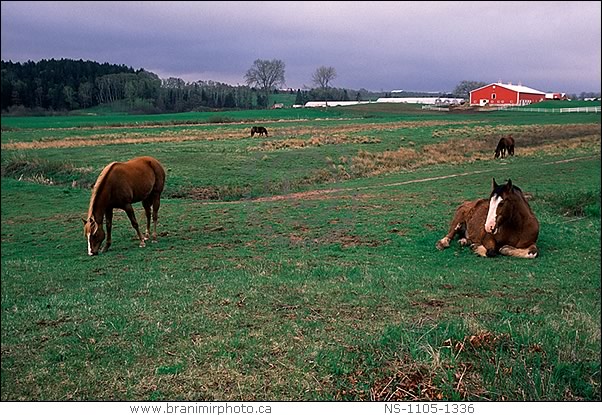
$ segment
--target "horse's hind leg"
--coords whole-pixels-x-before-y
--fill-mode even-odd
[[[158,212],[160,205],[160,196],[156,196],[153,202],[153,208],[152,212],[153,220],[153,230],[152,237],[153,242],[157,242],[157,228],[158,216]]]
[[[538,250],[537,245],[533,244],[526,248],[518,248],[506,245],[499,249],[500,254],[510,256],[522,258],[532,259],[538,257]]]
[[[145,244],[143,236],[140,231],[138,223],[135,216],[135,213],[131,205],[132,204],[128,204],[124,206],[124,209],[127,214],[132,226],[135,230],[140,241],[140,247],[145,247]]]
[[[150,231],[151,210],[152,202],[150,199],[145,199],[142,203],[145,210],[146,220],[146,231],[144,235],[144,239],[147,240],[149,239]]]

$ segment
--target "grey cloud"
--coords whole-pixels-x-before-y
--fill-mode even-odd
[[[311,84],[311,73],[320,65],[334,66],[338,74],[334,86],[356,89],[363,88],[377,91],[394,89],[450,91],[462,80],[493,82],[500,80],[519,82],[537,89],[569,92],[600,91],[600,2],[161,2],[28,2],[2,1],[2,59],[17,61],[63,58],[84,59],[121,64],[181,77],[189,82],[194,74],[212,74],[214,81],[242,83],[246,71],[256,59],[280,59],[285,62],[287,86],[296,88]]]

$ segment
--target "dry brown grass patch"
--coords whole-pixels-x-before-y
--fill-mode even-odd
[[[357,155],[352,158],[351,163],[351,170],[352,174],[360,177],[367,176],[375,176],[380,174],[392,172],[401,170],[405,168],[410,168],[419,156],[416,150],[402,147],[394,151],[388,151],[377,153],[372,153],[362,150],[359,151]]]
[[[380,139],[365,137],[350,137],[340,133],[335,135],[325,136],[314,136],[307,140],[296,138],[282,140],[266,141],[262,142],[259,146],[252,146],[247,149],[251,151],[273,151],[286,148],[297,149],[309,147],[318,147],[323,145],[344,144],[355,143],[364,144],[381,143]]]
[[[179,131],[169,130],[152,134],[138,132],[128,133],[105,133],[89,135],[81,135],[57,139],[53,137],[45,137],[39,140],[28,142],[11,142],[2,144],[1,149],[6,150],[19,150],[57,148],[86,147],[119,144],[134,144],[164,142],[179,142],[199,140],[208,141],[250,139],[248,130],[239,128],[221,128],[212,130],[188,128]],[[251,148],[263,151],[287,147],[298,148],[308,147],[307,140],[302,144],[297,137],[306,135],[312,137],[309,141],[309,146],[347,142],[365,143],[378,142],[375,138],[367,137],[350,139],[348,134],[355,134],[367,131],[392,131],[404,128],[417,128],[453,124],[463,124],[468,122],[452,123],[448,121],[417,121],[413,122],[403,122],[364,124],[332,125],[309,127],[270,127],[270,137],[288,137],[289,142],[280,147],[276,144],[274,149],[267,143],[265,148]],[[137,126],[136,128],[152,128],[148,126]],[[273,124],[278,125],[282,120]],[[45,129],[50,131],[55,129]]]
[[[375,381],[370,390],[370,399],[373,401],[414,401],[429,400],[427,401],[442,400],[444,397],[442,391],[436,386],[435,381],[436,376],[433,370],[426,365],[414,362],[404,359],[391,364],[386,370],[389,374]]]

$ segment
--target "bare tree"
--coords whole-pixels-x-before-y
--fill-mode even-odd
[[[312,76],[312,80],[315,86],[320,87],[318,88],[328,89],[330,82],[336,78],[337,74],[335,68],[333,67],[320,66],[316,70]]]
[[[285,65],[283,61],[275,59],[271,60],[265,60],[257,59],[254,62],[252,67],[245,73],[245,78],[247,85],[256,87],[262,90],[265,95],[266,106],[269,107],[269,98],[271,90],[275,87],[280,86],[285,84]]]
[[[470,92],[483,86],[488,85],[484,82],[463,80],[457,85],[452,93],[457,97],[463,97],[467,98],[470,96]]]

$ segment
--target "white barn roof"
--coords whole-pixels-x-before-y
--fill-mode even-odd
[[[493,83],[474,90],[470,92],[472,92],[494,85],[498,86],[517,92],[521,93],[536,94],[545,95],[545,92],[539,91],[522,85],[518,85],[498,83]]]

